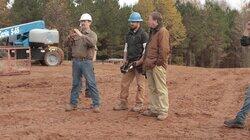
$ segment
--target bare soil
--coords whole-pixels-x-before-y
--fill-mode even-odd
[[[71,73],[71,66],[70,62],[64,62],[61,66],[55,67],[32,66],[31,75],[5,76],[0,77],[0,139],[65,139],[130,139],[134,140],[141,139],[165,139],[231,139],[238,139],[245,140],[250,139],[250,123],[249,118],[246,124],[248,128],[242,129],[229,129],[223,126],[223,120],[233,118],[243,103],[245,89],[250,81],[250,69],[213,69],[197,68],[178,66],[168,66],[167,73],[170,103],[169,117],[164,121],[158,121],[154,118],[144,117],[137,113],[126,111],[115,112],[112,109],[116,102],[120,89],[121,76],[118,64],[109,64],[95,63],[95,70],[98,87],[101,93],[102,101],[101,113],[95,114],[91,110],[82,108],[72,112],[65,112],[64,108],[69,101],[72,80]],[[136,88],[135,83],[133,83],[130,89],[130,93],[129,102],[132,107],[135,98]],[[80,106],[89,107],[90,100],[81,95],[80,100]]]

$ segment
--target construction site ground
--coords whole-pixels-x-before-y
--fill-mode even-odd
[[[113,111],[113,107],[116,103],[120,90],[120,83],[122,75],[119,70],[120,64],[102,63],[95,63],[95,70],[98,87],[100,91],[102,100],[101,113],[97,114],[86,108],[91,104],[90,100],[81,95],[79,109],[71,112],[65,112],[65,107],[69,100],[72,80],[71,67],[71,62],[67,61],[60,66],[56,67],[49,67],[36,65],[32,66],[31,75],[3,76],[0,77],[0,139],[43,139],[100,139],[104,140],[112,139],[116,140],[129,139],[135,140],[140,139],[144,140],[175,139],[224,139],[228,140],[233,139],[245,140],[250,139],[250,119],[247,120],[245,129],[229,129],[223,126],[224,120],[233,118],[242,105],[246,88],[250,82],[250,68],[232,69],[212,69],[169,65],[167,69],[167,83],[169,91],[169,95],[170,105],[168,118],[164,121],[157,121],[155,118],[145,117],[137,113],[129,111]],[[130,109],[133,106],[136,92],[136,86],[135,81],[131,84],[129,102]],[[146,87],[145,94],[149,91]]]

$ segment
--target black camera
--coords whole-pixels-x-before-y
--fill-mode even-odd
[[[250,44],[250,37],[248,36],[243,36],[240,41],[242,46],[249,46]]]

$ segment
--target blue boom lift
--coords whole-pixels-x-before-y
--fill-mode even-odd
[[[6,45],[2,46],[3,47],[10,47],[19,48],[17,47],[24,48],[29,48],[31,55],[31,60],[35,60],[38,61],[43,65],[52,66],[56,66],[61,64],[63,60],[64,54],[62,50],[58,47],[59,41],[59,32],[56,30],[50,30],[45,28],[45,22],[41,20],[33,22],[32,22],[9,27],[5,28],[0,28],[0,41],[6,40],[4,41]],[[26,53],[23,51],[18,52],[21,53]],[[22,56],[22,54],[17,55]],[[0,44],[0,48],[1,50],[1,45]],[[1,59],[1,54],[0,57]]]

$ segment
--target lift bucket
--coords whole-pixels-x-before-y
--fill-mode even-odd
[[[31,59],[30,48],[18,47],[1,47],[0,45],[0,75],[15,75],[26,74],[30,74],[31,66]]]

